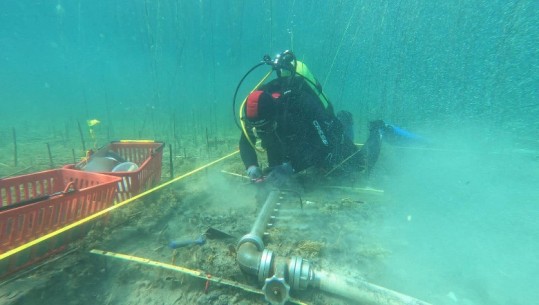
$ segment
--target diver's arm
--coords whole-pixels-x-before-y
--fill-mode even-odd
[[[246,169],[253,165],[259,167],[259,165],[257,155],[255,150],[251,145],[248,140],[245,134],[242,132],[239,143],[240,155]],[[255,140],[253,135],[249,137],[254,140]]]

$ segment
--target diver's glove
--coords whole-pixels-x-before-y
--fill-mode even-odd
[[[285,186],[288,182],[294,171],[290,163],[288,162],[284,162],[284,163],[278,166],[273,167],[271,171],[265,180],[272,184],[277,188]]]
[[[251,165],[246,169],[247,174],[252,181],[256,181],[262,178],[262,172],[261,168],[255,165]]]

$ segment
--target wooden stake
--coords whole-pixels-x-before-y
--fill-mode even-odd
[[[210,148],[209,137],[208,132],[208,128],[206,127],[205,131],[206,135],[207,151],[207,152],[209,156]]]
[[[177,149],[178,137],[177,139],[176,126],[176,115],[175,110],[172,115],[172,128],[174,143]]]
[[[193,132],[194,130],[193,136],[194,142],[194,146],[197,147],[198,145],[197,137],[198,131],[198,127],[196,123],[194,109],[192,109],[192,126],[194,127]]]
[[[174,177],[174,170],[173,159],[173,155],[172,144],[169,144],[169,150],[170,154],[169,158],[170,166],[170,179],[173,179]]]
[[[80,123],[81,122],[77,122],[79,132],[81,140],[83,151],[84,152],[86,152],[85,140],[84,139],[83,133]]]
[[[73,163],[74,164],[76,164],[77,163],[76,158],[75,150],[76,149],[72,148]]]
[[[49,143],[46,143],[47,147],[48,153],[50,164],[50,168],[54,168],[54,167],[51,151]]]

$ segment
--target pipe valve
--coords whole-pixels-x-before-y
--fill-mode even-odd
[[[274,275],[270,278],[267,278],[264,285],[262,289],[264,293],[266,301],[267,301],[273,305],[284,305],[290,297],[289,293],[290,291],[290,287],[283,278],[279,278]]]

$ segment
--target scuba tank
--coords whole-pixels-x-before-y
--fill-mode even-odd
[[[296,61],[295,70],[295,75],[291,74],[290,72],[286,70],[281,72],[280,77],[291,76],[297,75],[303,78],[307,83],[314,93],[319,99],[323,105],[325,109],[332,108],[331,103],[323,93],[321,85],[311,72],[307,65],[300,61]]]
[[[245,98],[240,106],[240,110],[237,118],[236,115],[236,102],[237,94],[243,82],[248,75],[259,67],[264,65],[268,65],[272,68],[251,91],[252,92],[256,90],[263,85],[269,76],[275,71],[278,78],[288,77],[290,82],[297,75],[306,81],[312,91],[318,98],[326,109],[333,112],[333,107],[329,100],[322,91],[322,86],[303,62],[297,60],[294,54],[290,51],[286,50],[273,59],[268,55],[264,55],[263,60],[251,68],[241,79],[236,88],[233,99],[233,112],[236,125],[245,132],[245,123],[243,119],[244,115],[244,108],[247,98]],[[236,120],[239,116],[240,121]]]

